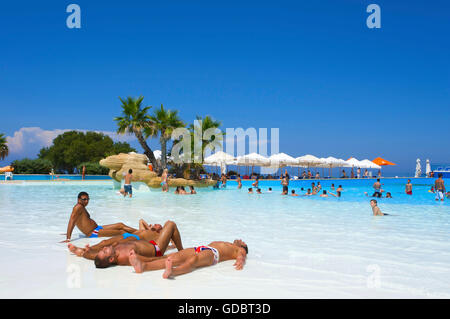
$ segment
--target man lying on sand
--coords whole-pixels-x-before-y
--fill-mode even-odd
[[[78,256],[88,259],[95,260],[95,264],[97,268],[106,268],[112,265],[130,265],[129,260],[129,256],[131,249],[143,256],[150,257],[163,256],[171,240],[172,240],[178,250],[182,250],[183,248],[180,234],[176,224],[172,221],[167,221],[162,228],[159,224],[148,226],[148,229],[144,229],[137,231],[133,234],[127,233],[105,240],[91,247],[88,245],[84,248],[80,248],[68,243],[69,250]]]
[[[247,244],[241,240],[235,240],[233,243],[217,241],[211,243],[207,246],[201,246],[189,248],[168,255],[161,258],[147,258],[140,255],[137,251],[131,250],[129,257],[130,264],[134,267],[136,273],[155,270],[164,269],[163,278],[167,279],[172,276],[177,276],[191,272],[197,268],[215,265],[219,262],[236,259],[234,265],[237,270],[243,269],[248,251]]]
[[[86,209],[89,202],[89,197],[88,193],[84,192],[80,192],[78,195],[78,200],[72,211],[67,228],[66,240],[62,242],[70,242],[72,232],[75,226],[89,238],[103,237],[107,237],[119,235],[127,232],[129,233],[133,233],[137,230],[122,223],[118,223],[114,224],[99,226],[94,220],[90,218],[90,215]]]

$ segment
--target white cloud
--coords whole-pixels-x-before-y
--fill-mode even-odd
[[[51,146],[54,138],[65,132],[74,130],[82,132],[86,132],[89,130],[71,129],[61,129],[47,130],[37,127],[24,127],[13,133],[13,136],[7,136],[6,138],[9,150],[9,154],[8,158],[15,159],[25,157],[35,157],[41,148]],[[134,135],[119,135],[115,132],[107,131],[95,131],[109,136],[116,142],[131,142],[135,140]]]

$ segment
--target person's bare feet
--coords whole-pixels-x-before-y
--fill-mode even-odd
[[[142,263],[137,256],[134,250],[132,249],[131,248],[129,256],[129,260],[130,264],[134,267],[136,273],[142,273],[143,271],[143,265]]]
[[[84,252],[84,249],[80,248],[77,247],[72,244],[69,243],[68,246],[69,250],[73,253],[78,256],[82,256]]]
[[[162,276],[164,279],[168,279],[171,276],[172,272],[172,261],[171,257],[168,257],[166,260],[165,265],[166,267],[164,272]]]

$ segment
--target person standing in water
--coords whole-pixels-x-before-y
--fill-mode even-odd
[[[132,169],[129,169],[128,172],[125,177],[124,188],[124,197],[129,194],[130,199],[132,196],[132,187],[131,183],[133,175],[132,174]]]
[[[443,175],[444,174],[440,173],[438,174],[438,178],[435,182],[435,185],[434,185],[436,197],[436,201],[440,201],[438,200],[444,201],[444,194],[446,193],[446,189],[444,184]]]
[[[169,191],[168,182],[168,170],[166,167],[163,171],[161,178],[161,182],[162,190],[163,192],[167,192]]]
[[[238,189],[241,189],[242,187],[242,183],[241,178],[239,173],[237,176]]]
[[[412,195],[412,186],[411,181],[412,180],[408,179],[407,184],[405,186],[405,193],[409,195]]]
[[[382,193],[381,195],[381,185],[379,177],[376,182],[373,185],[374,190],[374,194],[371,196],[377,197],[381,197]]]

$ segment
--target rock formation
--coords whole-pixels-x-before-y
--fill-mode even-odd
[[[120,183],[130,168],[133,170],[133,177],[132,181],[137,182],[143,182],[152,188],[161,188],[161,177],[147,167],[148,159],[146,155],[142,154],[137,154],[132,152],[128,154],[122,153],[108,157],[99,161],[100,165],[109,168],[109,176]],[[169,178],[169,187],[184,186],[205,187],[212,186],[217,182],[212,180],[189,180],[182,178]]]

